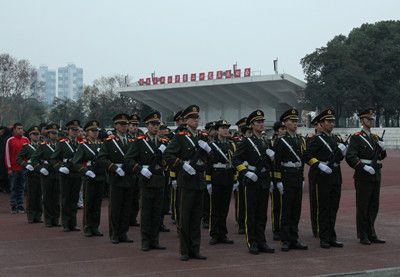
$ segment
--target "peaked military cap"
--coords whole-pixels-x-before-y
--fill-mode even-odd
[[[55,123],[50,123],[52,124],[48,124],[45,129],[47,130],[45,131],[58,131],[60,127],[59,125]]]
[[[190,106],[183,110],[181,116],[181,117],[185,118],[194,117],[198,117],[199,112],[200,110],[199,106],[195,105],[190,105]]]
[[[68,128],[79,128],[81,123],[80,122],[79,120],[72,120],[68,122],[64,125]]]
[[[151,122],[155,122],[160,123],[161,121],[161,116],[160,112],[156,111],[153,112],[147,115],[144,119],[144,123],[146,124]]]
[[[335,114],[334,110],[329,108],[323,111],[313,119],[317,122],[320,122],[326,120],[335,120]]]
[[[220,120],[215,122],[215,126],[217,129],[221,127],[226,127],[228,128],[232,125],[230,124],[225,120]]]
[[[216,123],[215,121],[211,121],[211,122],[206,123],[205,128],[205,130],[215,129],[216,127]]]
[[[244,117],[240,119],[234,124],[237,125],[239,128],[244,127],[246,126],[246,121],[247,117]]]
[[[95,130],[93,131],[99,130],[99,122],[95,120],[93,120],[88,122],[87,122],[84,127],[85,132],[86,131],[91,130]]]
[[[137,124],[138,126],[140,119],[140,117],[136,114],[134,114],[130,116],[129,119],[129,123],[133,124]]]
[[[182,110],[178,111],[177,111],[174,116],[173,119],[175,122],[181,119],[182,111]]]
[[[362,118],[375,118],[375,110],[373,108],[369,108],[367,109],[366,109],[358,113],[358,117],[361,119]]]
[[[255,121],[264,120],[265,120],[264,116],[264,112],[260,110],[255,110],[257,111],[253,111],[247,118],[246,121],[246,125],[250,126],[251,123]]]
[[[27,132],[30,136],[31,133],[35,133],[40,134],[40,130],[41,131],[39,126],[31,126],[27,131]]]
[[[297,109],[296,109],[293,108],[288,110],[281,115],[280,120],[281,122],[285,122],[285,121],[290,119],[291,120],[297,121],[299,113]]]
[[[128,115],[124,113],[120,113],[120,114],[115,115],[112,120],[113,120],[114,124],[120,123],[121,124],[128,124],[129,120],[129,116]]]

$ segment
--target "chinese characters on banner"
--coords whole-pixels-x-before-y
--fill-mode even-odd
[[[184,83],[189,82],[189,74],[186,74],[170,76],[165,77],[165,76],[156,77],[154,76],[146,78],[142,78],[137,81],[139,86],[158,85],[158,84],[163,85],[166,83],[168,84],[184,82]],[[246,77],[251,77],[251,68],[245,68],[243,71],[243,77],[241,69],[237,69],[236,66],[233,71],[231,69],[225,70],[219,70],[215,72],[215,79],[219,80],[222,79],[226,79]],[[202,81],[209,80],[214,80],[214,71],[209,71],[206,78],[206,72],[202,72],[198,74],[198,80],[197,77],[197,73],[190,73],[190,82]]]

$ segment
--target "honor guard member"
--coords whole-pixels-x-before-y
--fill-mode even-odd
[[[179,235],[179,220],[180,212],[179,214],[180,195],[180,191],[179,187],[177,183],[176,172],[175,172],[168,166],[170,176],[172,192],[171,190],[171,212],[172,210],[171,217],[172,221],[177,227],[177,231]],[[182,110],[176,112],[173,119],[174,120],[177,127],[174,131],[172,136],[171,139],[175,137],[175,135],[182,131],[186,130],[186,125],[183,120],[182,114]]]
[[[215,121],[215,129],[217,129],[217,136],[214,141],[210,143],[213,155],[210,158],[207,164],[206,177],[207,189],[211,199],[210,210],[210,226],[209,231],[211,238],[210,245],[214,245],[218,243],[233,244],[233,240],[230,240],[227,236],[228,232],[226,224],[226,220],[228,215],[233,186],[238,187],[239,185],[236,179],[236,171],[232,164],[232,156],[236,149],[235,144],[227,139],[229,135],[229,128],[231,125],[225,120]]]
[[[238,175],[239,186],[238,188],[234,187],[235,207],[235,216],[238,226],[238,234],[245,234],[245,197],[244,192],[243,175]],[[250,137],[252,133],[251,129],[246,124],[247,116],[237,121],[236,124],[240,133],[240,137],[236,143],[236,149],[243,139],[247,137]]]
[[[279,172],[275,171],[275,161],[273,161],[271,175],[272,179],[272,183],[270,188],[271,206],[271,219],[273,235],[273,240],[280,241],[281,224],[282,206],[282,196],[283,190],[278,188],[277,185],[280,176]],[[284,125],[279,121],[275,122],[273,127],[274,133],[271,139],[271,149],[274,150],[277,142],[279,138],[285,135],[286,130]]]
[[[27,170],[27,175],[26,173],[27,181],[27,213],[28,223],[41,223],[42,209],[42,196],[41,189],[40,176],[39,172],[34,170],[31,159],[32,155],[37,150],[39,143],[40,134],[40,130],[38,126],[31,126],[27,132],[29,137],[30,143],[25,143],[15,159],[19,165]]]
[[[319,174],[320,170],[316,167],[310,167],[308,173],[309,189],[310,211],[311,224],[313,235],[314,237],[318,238],[317,217],[317,201],[316,192],[315,177]],[[308,147],[312,141],[316,138],[316,136],[322,132],[322,129],[317,117],[316,115],[312,121],[311,120],[311,125],[314,126],[314,133],[308,134],[307,133],[306,140],[306,146]]]
[[[59,126],[56,124],[50,124],[46,126],[46,133],[47,139],[40,143],[35,151],[32,155],[31,160],[33,166],[36,172],[40,173],[40,178],[42,193],[42,197],[44,221],[46,227],[59,227],[60,209],[60,187],[58,179],[58,174],[50,163],[50,159],[55,150],[58,139],[58,134]]]
[[[164,165],[163,167],[162,155],[166,147],[157,135],[159,130],[161,115],[156,111],[151,113],[144,118],[144,122],[148,132],[143,136],[139,136],[131,145],[125,157],[125,163],[128,169],[139,176],[139,183],[141,191],[141,229],[142,251],[148,251],[151,249],[163,250],[167,249],[159,244],[159,238],[160,220],[163,209],[163,193],[165,184]]]
[[[199,139],[200,139],[209,143],[211,143],[215,140],[217,132],[216,129],[216,123],[217,122],[214,121],[206,123],[205,127],[205,131],[203,131],[199,132]],[[202,223],[202,227],[205,229],[209,229],[210,213],[210,197],[209,193],[205,190],[203,192],[203,206]]]
[[[199,107],[195,105],[191,105],[182,112],[182,116],[187,124],[187,131],[181,131],[172,139],[164,153],[164,159],[172,170],[177,173],[177,179],[180,189],[180,218],[179,222],[180,252],[182,261],[186,261],[190,258],[195,259],[207,259],[200,254],[201,229],[202,203],[202,197],[205,186],[204,174],[205,168],[205,163],[212,148],[203,140],[199,140],[197,130],[199,122]]]
[[[77,231],[81,231],[77,226],[77,221],[76,217],[78,200],[79,200],[79,194],[81,187],[81,178],[79,172],[76,171],[72,163],[72,159],[78,146],[77,137],[79,133],[80,122],[77,120],[72,120],[66,123],[67,133],[67,137],[59,140],[58,144],[56,146],[54,151],[51,156],[51,162],[55,170],[59,172],[60,191],[61,199],[61,215],[63,230],[64,232]]]
[[[133,176],[129,174],[127,169],[124,165],[124,159],[129,146],[127,132],[129,115],[122,113],[113,117],[113,119],[115,130],[115,135],[111,135],[104,141],[99,153],[98,160],[100,164],[106,171],[106,177],[107,181],[110,185],[109,212],[109,231],[110,239],[113,244],[124,243],[132,243],[133,241],[126,235],[129,230],[129,224],[131,209],[133,192],[134,180]]]
[[[295,109],[290,109],[280,116],[280,120],[286,126],[286,134],[277,141],[275,149],[275,169],[278,173],[277,180],[277,187],[282,193],[282,206],[281,231],[282,251],[288,251],[291,249],[305,250],[309,248],[298,241],[298,228],[301,212],[302,196],[304,181],[303,170],[304,172],[303,156],[306,146],[305,140],[302,136],[297,134],[298,111]]]
[[[336,235],[335,228],[336,217],[340,201],[342,178],[341,179],[340,163],[343,159],[346,151],[346,147],[338,137],[332,134],[335,122],[335,114],[333,109],[326,109],[317,116],[316,119],[322,128],[322,132],[315,137],[309,144],[303,158],[306,160],[309,166],[317,171],[314,176],[316,197],[317,221],[317,230],[320,241],[321,248],[339,247],[343,247],[343,243],[339,242]]]
[[[271,180],[270,176],[271,164],[275,153],[271,150],[262,137],[262,133],[264,130],[264,113],[260,110],[256,110],[247,117],[246,125],[252,128],[252,136],[244,138],[238,146],[237,150],[234,154],[233,159],[234,164],[237,170],[242,177],[242,183],[245,189],[245,219],[246,241],[250,254],[257,254],[260,252],[273,253],[274,249],[267,245],[265,235],[265,231],[267,219],[268,197],[269,189]]]
[[[356,191],[357,223],[357,233],[361,244],[368,245],[372,243],[385,243],[385,241],[378,238],[376,233],[374,224],[378,213],[381,181],[381,172],[382,164],[378,162],[386,158],[387,155],[384,142],[382,138],[375,134],[371,133],[371,129],[374,125],[375,117],[375,111],[371,108],[358,113],[362,127],[362,131],[356,133],[351,136],[346,157],[346,161],[351,167],[355,169],[354,178]]]
[[[105,174],[105,170],[99,164],[97,160],[100,149],[102,145],[102,141],[98,138],[99,132],[99,123],[94,120],[86,123],[84,127],[86,134],[86,140],[81,140],[72,161],[75,167],[77,167],[82,176],[84,183],[85,192],[83,222],[83,229],[85,237],[99,236],[103,236],[99,229],[101,214],[101,207],[104,190]]]
[[[130,217],[130,221],[129,225],[137,227],[141,225],[138,222],[137,217],[139,213],[140,205],[139,200],[140,202],[140,190],[138,182],[138,178],[134,178],[134,184],[132,192],[132,207]],[[134,114],[129,117],[128,137],[128,141],[132,142],[136,140],[140,135],[139,134],[139,126],[140,118],[138,115]]]
[[[164,216],[170,214],[171,202],[171,187],[170,185],[171,179],[169,170],[166,168],[164,168],[165,181],[164,190],[163,195],[164,193],[163,202],[163,208],[160,221],[160,232],[170,232],[170,230],[164,223]],[[161,122],[160,125],[158,133],[158,137],[162,140],[164,145],[167,145],[170,139],[170,130],[165,123]]]

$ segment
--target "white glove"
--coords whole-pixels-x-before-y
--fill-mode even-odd
[[[125,175],[125,173],[123,169],[119,167],[118,167],[115,172],[121,177],[124,177]]]
[[[342,143],[340,143],[339,145],[338,143],[338,147],[341,151],[343,156],[345,156],[347,151],[347,147]]]
[[[171,183],[172,188],[176,190],[177,188],[177,180],[172,180]]]
[[[378,141],[378,144],[379,146],[382,150],[383,152],[385,149],[385,143],[382,141]]]
[[[233,187],[232,191],[238,191],[239,187],[239,182],[236,181],[233,185]]]
[[[41,174],[45,176],[48,176],[49,174],[48,170],[45,168],[41,168],[40,171]]]
[[[268,150],[267,148],[266,153],[270,158],[272,162],[274,159],[275,152],[273,150],[269,149]]]
[[[207,190],[210,196],[212,193],[212,185],[211,184],[207,184]]]
[[[196,171],[189,163],[185,162],[182,167],[189,175],[195,175],[196,173]]]
[[[274,184],[271,180],[270,185],[269,192],[272,193],[274,188]]]
[[[142,168],[142,170],[140,172],[142,175],[148,179],[150,179],[152,175],[152,172],[147,168]]]
[[[28,164],[28,166],[27,164],[25,168],[30,171],[33,171],[34,169],[34,167],[30,164]]]
[[[67,175],[68,174],[70,173],[69,169],[66,167],[61,167],[59,168],[59,172],[60,172]]]
[[[277,188],[279,191],[281,195],[282,195],[284,191],[283,184],[282,182],[278,182],[277,184]]]
[[[364,165],[363,169],[372,175],[376,174],[375,173],[375,171],[373,167],[366,165]]]
[[[322,163],[319,163],[318,166],[318,168],[322,171],[327,174],[331,174],[332,173],[332,169],[326,165]]]
[[[199,140],[198,143],[200,147],[208,153],[212,152],[211,151],[211,148],[208,144],[208,143],[202,140]]]
[[[91,178],[95,178],[96,176],[96,175],[93,171],[89,170],[87,171],[86,171],[85,175]]]
[[[161,144],[158,149],[163,153],[164,153],[164,152],[166,148],[167,147],[163,144]]]
[[[257,182],[258,178],[258,176],[254,173],[250,171],[248,171],[245,175],[246,177],[250,179],[254,182]]]

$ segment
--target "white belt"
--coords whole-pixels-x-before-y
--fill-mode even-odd
[[[372,164],[372,160],[362,159],[360,159],[360,163],[361,162],[365,164]]]
[[[158,164],[156,165],[155,165],[154,169],[157,170],[161,169],[161,168]],[[147,169],[151,166],[147,165],[142,165],[143,168],[147,168]]]
[[[247,167],[248,170],[255,172],[257,169],[255,166],[249,165]],[[266,168],[264,167],[263,167],[260,172],[262,173],[266,172]]]
[[[196,165],[200,166],[204,165],[204,162],[203,161],[199,159],[196,163]],[[190,164],[191,161],[184,161],[184,163],[186,163]]]
[[[294,162],[291,161],[284,163],[282,161],[281,165],[285,167],[294,168],[299,168],[303,165],[302,164],[301,162]]]
[[[213,164],[213,168],[218,169],[228,169],[233,167],[229,164],[226,164],[222,163],[218,162],[220,163]]]
[[[121,163],[116,163],[115,165],[120,168],[124,165]]]
[[[332,165],[333,167],[337,167],[340,165],[337,163],[333,163]],[[325,165],[328,165],[329,163],[330,162],[325,162],[321,161],[319,162]]]

